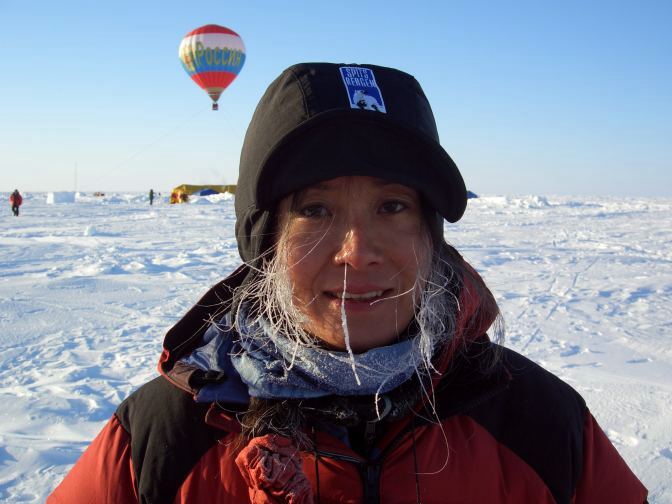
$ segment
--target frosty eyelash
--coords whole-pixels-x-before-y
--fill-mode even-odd
[[[400,212],[409,208],[408,204],[402,201],[398,200],[388,200],[383,202],[380,206],[381,210],[384,210],[383,213],[388,214],[395,214]],[[395,205],[395,209],[391,211],[388,207],[392,205]]]
[[[304,205],[299,208],[297,212],[299,216],[310,218],[321,218],[331,216],[329,211],[324,205],[317,203]],[[318,215],[317,212],[321,212]]]

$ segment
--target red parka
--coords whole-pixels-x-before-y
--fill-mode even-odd
[[[14,192],[10,195],[9,199],[11,207],[12,206],[16,206],[18,207],[22,205],[22,197],[18,192]]]
[[[484,333],[493,319],[472,317],[480,300],[462,295],[460,327],[441,367],[444,371],[434,385],[436,410],[423,403],[401,420],[366,424],[372,443],[365,454],[352,448],[348,440],[322,425],[308,426],[312,446],[301,452],[304,473],[309,478],[316,503],[535,503],[646,503],[647,491],[623,461],[573,388],[519,354],[490,343]],[[240,427],[235,417],[240,405],[195,402],[192,395],[207,383],[223,378],[182,366],[178,359],[198,347],[213,309],[229,298],[244,271],[239,270],[212,289],[168,332],[159,366],[162,376],[140,388],[122,403],[112,418],[49,498],[47,503],[249,503],[249,489],[234,461],[242,446],[239,440]]]

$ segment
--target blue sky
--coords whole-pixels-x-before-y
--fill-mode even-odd
[[[51,190],[124,191],[166,190],[181,183],[235,183],[243,135],[257,102],[267,85],[287,66],[302,61],[369,63],[398,67],[419,79],[434,109],[442,144],[459,166],[470,189],[483,194],[557,194],[672,197],[672,1],[605,2],[475,1],[400,2],[392,1],[291,2],[251,1],[53,1],[0,0],[0,53],[3,65],[0,77],[0,190],[46,191]],[[221,97],[219,112],[211,112],[209,97],[188,78],[176,55],[181,38],[191,29],[211,22],[235,29],[246,42],[247,61],[239,76]]]

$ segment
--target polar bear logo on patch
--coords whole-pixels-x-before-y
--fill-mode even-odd
[[[354,92],[353,97],[353,102],[361,109],[368,110],[372,110],[382,112],[382,107],[375,97],[367,94],[365,90],[358,89]]]

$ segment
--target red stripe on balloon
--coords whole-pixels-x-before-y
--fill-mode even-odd
[[[212,87],[216,87],[224,89],[229,86],[236,76],[236,74],[228,72],[203,72],[198,74],[194,74],[191,76],[192,80],[198,84],[201,88],[206,89]]]
[[[195,34],[218,33],[229,34],[239,36],[236,32],[228,28],[221,26],[213,24],[209,24],[195,29],[187,34],[186,36],[197,35]]]

